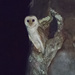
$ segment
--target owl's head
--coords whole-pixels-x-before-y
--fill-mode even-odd
[[[36,17],[37,16],[27,16],[24,21],[25,25],[28,27],[36,27],[40,24],[38,24],[38,21]]]

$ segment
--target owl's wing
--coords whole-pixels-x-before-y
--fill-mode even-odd
[[[43,44],[44,46],[47,39],[45,35],[45,31],[39,26],[38,28],[38,32],[40,36],[41,40]]]

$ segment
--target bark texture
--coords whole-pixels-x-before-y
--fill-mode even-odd
[[[45,33],[48,38],[47,42],[46,43],[45,53],[44,54],[36,52],[36,50],[34,46],[33,45],[32,43],[31,48],[32,51],[30,55],[29,60],[28,70],[26,75],[74,75],[75,73],[75,57],[74,59],[75,55],[75,9],[74,11],[75,5],[75,1],[73,0],[45,0],[32,0],[30,4],[30,15],[34,15],[38,17],[40,25],[45,31]]]

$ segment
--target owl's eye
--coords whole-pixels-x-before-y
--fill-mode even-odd
[[[32,23],[33,22],[36,20],[32,19]]]
[[[29,20],[26,21],[29,22]]]

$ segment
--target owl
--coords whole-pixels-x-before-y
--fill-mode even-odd
[[[39,52],[40,52],[44,53],[45,43],[46,42],[44,32],[42,28],[41,28],[38,20],[36,16],[27,16],[24,20],[25,25],[27,29],[29,38],[32,43],[38,51]]]

